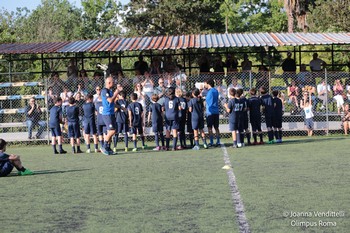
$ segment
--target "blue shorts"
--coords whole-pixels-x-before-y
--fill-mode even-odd
[[[97,133],[99,136],[103,136],[102,135],[107,133],[107,129],[106,129],[105,125],[97,125]]]
[[[259,131],[261,131],[261,118],[251,118],[250,121],[252,127],[252,131],[254,132]]]
[[[102,118],[108,132],[110,130],[115,130],[116,128],[116,119],[114,114],[110,115],[102,115]]]
[[[122,123],[115,123],[117,124],[117,128],[116,133],[124,133],[122,132],[126,133],[129,132],[129,125],[125,123],[126,124]]]
[[[210,128],[215,127],[213,128],[218,129],[219,127],[219,114],[211,114],[213,115],[208,115],[206,119],[207,121],[207,127]]]
[[[180,118],[179,127],[179,131],[181,132],[185,132],[186,121],[186,117],[182,117]]]
[[[84,121],[84,133],[88,135],[95,135],[97,131],[96,126],[96,125],[95,121],[94,121],[88,120],[90,121]]]
[[[235,121],[233,122],[229,122],[229,131],[236,131],[243,132],[244,128],[244,126],[243,122]]]
[[[308,129],[313,130],[314,129],[314,125],[313,118],[308,118],[310,119],[305,119],[305,124],[307,128]]]
[[[198,119],[192,119],[191,126],[192,130],[202,130],[204,127],[204,118],[200,118]]]
[[[143,127],[141,126],[132,126],[130,129],[130,133],[133,134],[137,134],[135,135],[139,134],[139,135],[143,134]]]
[[[51,128],[50,128],[52,136],[53,137],[55,137],[62,136],[62,132],[60,127],[58,124],[58,126]]]
[[[0,171],[0,177],[2,177],[6,176],[11,173],[14,167],[10,161],[6,161],[8,162],[4,162],[2,167]]]
[[[265,116],[265,121],[267,129],[268,128],[272,128],[272,116]]]
[[[68,122],[68,137],[71,138],[79,138],[81,137],[80,126],[79,122]]]
[[[278,116],[279,117],[273,117],[273,122],[272,123],[274,128],[282,128],[282,117]]]
[[[166,126],[166,130],[179,129],[179,124],[178,120],[165,120]]]

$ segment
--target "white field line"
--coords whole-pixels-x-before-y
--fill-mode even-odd
[[[236,213],[237,219],[239,226],[240,233],[251,233],[250,229],[244,210],[244,206],[238,188],[235,175],[234,175],[231,163],[225,146],[222,142],[221,147],[221,148],[224,154],[224,159],[225,165],[229,166],[231,168],[227,170],[228,182],[231,190],[231,194],[234,206]]]

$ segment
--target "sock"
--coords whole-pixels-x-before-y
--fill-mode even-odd
[[[251,142],[251,136],[249,132],[246,133],[247,143],[250,144]]]
[[[194,144],[192,143],[194,143],[194,139],[193,134],[189,134],[190,142],[192,148]]]
[[[57,145],[52,145],[54,152],[56,152],[57,151],[56,146]]]
[[[170,140],[170,138],[166,138],[166,147],[169,148]]]
[[[183,144],[184,147],[187,147],[186,140],[186,136],[185,132],[182,132],[182,136]]]
[[[174,137],[173,140],[173,148],[176,148],[177,144],[177,142],[178,138],[176,137]]]
[[[233,143],[234,146],[237,145],[237,140],[234,140]]]
[[[159,147],[159,136],[157,131],[155,134],[155,139],[156,147]]]
[[[90,144],[86,144],[88,150],[89,148],[90,150]],[[95,146],[96,148],[96,145]]]
[[[271,131],[268,131],[268,140],[271,141],[273,140],[273,131],[269,130]]]
[[[240,138],[240,134],[238,133],[236,133],[236,140],[237,144],[240,143],[241,143]]]
[[[274,134],[277,141],[279,138],[279,133],[276,129],[276,131],[274,131]]]
[[[253,135],[254,143],[258,142],[257,141],[257,135],[254,131]]]
[[[217,140],[216,144],[220,144],[220,136],[217,136],[216,140],[217,138]]]
[[[23,172],[27,169],[22,166],[22,168],[16,170]]]
[[[245,133],[239,133],[240,135],[240,139],[241,141],[239,142],[244,143],[244,137],[245,139],[244,134]]]
[[[263,142],[263,135],[261,131],[259,135],[260,141],[261,142]]]
[[[59,150],[62,151],[63,151],[62,145],[63,144],[59,145]]]
[[[98,144],[94,144],[94,147],[97,151],[98,147]],[[90,147],[90,144],[89,145]]]
[[[213,142],[213,136],[208,137],[210,138],[210,143],[212,146]]]
[[[145,137],[143,136],[141,136],[142,146],[145,146]]]
[[[80,146],[77,146],[77,151],[81,151]]]
[[[202,138],[203,143],[206,144],[207,144],[206,141],[206,139],[204,138]]]
[[[182,136],[180,131],[178,134],[177,141],[181,142],[180,143],[180,146],[182,146]]]
[[[126,132],[124,135],[125,148],[126,147],[127,149],[128,145],[128,136]]]
[[[195,140],[195,145],[198,146],[199,146],[199,140]]]
[[[106,149],[110,149],[110,143],[106,142],[104,144]]]
[[[114,148],[118,147],[117,146],[118,138],[118,134],[114,134],[116,135],[113,137]]]
[[[75,146],[72,146],[72,152],[75,153],[76,153]]]
[[[137,140],[133,140],[134,148],[137,148]]]
[[[279,139],[282,140],[282,137],[283,133],[281,128],[278,132],[279,135]]]
[[[164,137],[163,132],[160,132],[160,136],[162,145],[163,148],[164,146]]]
[[[104,144],[102,140],[100,142],[99,140],[100,146],[102,149],[104,146]]]

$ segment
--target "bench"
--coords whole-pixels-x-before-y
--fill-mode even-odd
[[[23,87],[23,86],[27,87],[44,86],[44,84],[40,82],[16,82],[12,83],[10,82],[6,82],[4,83],[0,83],[0,88],[18,87]]]
[[[5,96],[0,96],[0,101],[3,100],[3,101],[6,100],[23,100],[21,99],[27,100],[32,98],[33,97],[38,100],[43,99],[45,99],[45,96],[41,95],[9,95]]]

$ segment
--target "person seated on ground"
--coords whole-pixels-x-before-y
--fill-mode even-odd
[[[8,155],[10,154],[5,153],[6,151],[6,147],[7,143],[4,139],[0,139],[0,177],[3,177],[9,175],[12,171],[14,167],[18,170],[18,175],[22,176],[27,175],[32,175],[35,173],[30,170],[23,167],[22,163],[20,159],[20,156],[12,154]]]
[[[108,64],[107,73],[107,77],[114,74],[118,74],[118,72],[123,72],[122,69],[121,64],[117,62],[117,56],[113,56],[112,58],[112,62]]]
[[[305,64],[301,64],[300,68],[300,72],[296,75],[296,85],[300,88],[301,88],[306,85],[307,85],[306,81],[308,76],[310,76],[310,73],[306,70],[306,66]]]
[[[294,106],[291,112],[292,114],[299,109],[298,99],[299,93],[299,89],[296,85],[296,82],[293,80],[292,79],[290,86],[288,86],[287,90],[288,98],[289,98],[288,102],[294,104]]]
[[[350,119],[349,104],[346,104],[344,108],[344,116],[342,118],[342,126],[344,130],[344,134],[347,135],[348,135],[348,131],[350,127]]]
[[[330,85],[326,83],[324,79],[322,79],[320,83],[317,86],[318,99],[322,101],[322,106],[321,104],[320,110],[321,110],[325,109],[327,104],[327,100],[330,99],[330,94],[331,92]]]
[[[141,84],[143,88],[144,93],[145,93],[150,99],[153,94],[154,90],[154,83],[152,79],[151,80],[150,75],[148,71],[147,70],[144,74],[144,80]]]
[[[79,70],[77,66],[76,65],[76,60],[73,58],[71,58],[69,64],[67,68],[67,79],[66,84],[71,87],[72,87],[76,86],[78,77]]]
[[[344,88],[340,79],[336,79],[333,88],[333,97],[336,101],[337,105],[337,110],[338,114],[340,114],[340,110],[341,108],[344,113]]]
[[[26,108],[26,121],[28,129],[28,139],[32,139],[32,131],[35,126],[38,126],[38,131],[36,135],[33,139],[37,139],[40,138],[45,128],[46,124],[44,121],[41,121],[41,116],[42,112],[41,108],[36,102],[35,98],[33,97],[29,100],[29,104]]]
[[[323,60],[318,58],[318,54],[316,53],[313,54],[313,59],[311,60],[309,65],[311,70],[311,71],[315,72],[319,72],[323,70],[327,64]]]
[[[287,87],[288,85],[289,87],[289,83],[288,79],[291,78],[292,80],[295,78],[296,68],[296,64],[295,60],[291,58],[292,56],[292,55],[291,51],[288,51],[287,54],[287,58],[282,62],[282,66],[283,74],[282,76],[284,81]]]
[[[62,91],[64,86],[64,82],[59,78],[59,74],[57,72],[53,72],[55,73],[52,73],[50,80],[49,78],[48,86],[52,87],[52,94],[56,96],[59,96]]]
[[[149,68],[147,62],[146,62],[143,60],[144,58],[142,54],[141,53],[138,57],[138,62],[137,60],[134,64],[134,68],[135,70],[139,70],[140,74],[140,75],[144,75],[145,72],[148,71]]]
[[[232,88],[236,90],[241,89],[243,89],[242,84],[241,86],[238,82],[238,80],[235,76],[233,79],[232,77],[232,82],[227,88],[228,92],[227,95],[229,95],[229,90]]]

